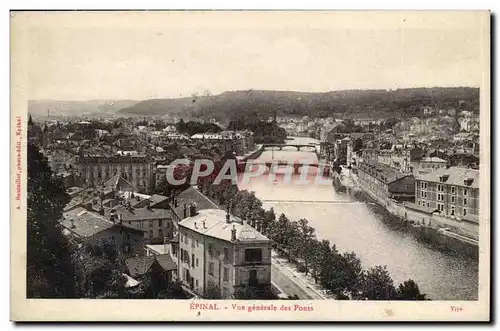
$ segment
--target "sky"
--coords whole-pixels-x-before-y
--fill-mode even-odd
[[[225,91],[255,89],[315,92],[351,89],[390,89],[412,87],[457,86],[480,86],[484,51],[481,20],[475,16],[452,15],[430,16],[393,15],[390,19],[371,16],[300,17],[273,15],[262,18],[224,15],[186,16],[144,15],[146,19],[129,20],[103,15],[85,19],[85,15],[47,16],[41,17],[36,12],[29,20],[13,22],[23,31],[18,37],[22,42],[28,82],[29,99],[79,100],[102,99],[131,99],[172,98],[206,93],[218,94]]]

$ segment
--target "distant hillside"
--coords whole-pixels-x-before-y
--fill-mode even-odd
[[[49,109],[51,116],[83,116],[111,114],[137,103],[139,101],[129,100],[100,100],[78,101],[46,100],[28,100],[28,112],[36,117],[46,117]]]
[[[320,117],[335,116],[358,117],[362,116],[391,117],[412,116],[417,114],[424,105],[443,108],[452,107],[479,112],[479,88],[456,87],[458,88],[419,88],[391,90],[352,90],[317,93],[254,90],[225,92],[219,95],[187,98],[146,100],[120,110],[119,114],[144,116],[179,115],[187,117],[215,118],[219,120],[232,120],[243,117],[254,116],[265,118],[273,115],[276,110],[277,116],[284,115],[311,116]]]

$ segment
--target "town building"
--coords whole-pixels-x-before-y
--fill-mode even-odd
[[[441,215],[462,219],[471,222],[478,222],[479,208],[479,170],[457,167],[444,167],[423,175],[416,178],[415,192],[416,200],[416,204],[422,206],[438,210]]]
[[[415,170],[414,168],[414,173],[422,174],[426,173],[431,172],[438,169],[445,168],[447,165],[448,161],[438,157],[424,157],[418,162],[418,166]]]
[[[368,161],[365,158],[364,161],[358,164],[358,176],[364,185],[364,187],[368,189],[376,195],[380,197],[402,201],[413,201],[415,196],[415,179],[413,175],[408,173],[403,173],[387,165],[376,162]]]
[[[75,157],[75,166],[78,175],[86,187],[97,187],[103,182],[107,181],[113,177],[119,175],[128,181],[140,191],[147,191],[151,185],[152,175],[152,163],[146,155],[104,155],[100,154],[94,155],[84,154],[81,152]]]
[[[179,222],[179,237],[178,274],[181,281],[193,291],[203,297],[212,298],[233,298],[238,295],[238,291],[255,291],[255,293],[267,293],[271,287],[271,244],[270,240],[242,220],[220,209],[210,209],[200,210],[192,209],[188,217]]]
[[[100,244],[103,240],[111,242],[115,244],[116,250],[121,257],[128,257],[143,253],[143,246],[144,230],[133,227],[123,222],[119,219],[111,220],[98,213],[88,210],[82,207],[78,207],[64,212],[62,218],[59,223],[63,229],[63,234],[67,236],[78,243]]]

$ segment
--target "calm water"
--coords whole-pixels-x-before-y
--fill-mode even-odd
[[[451,256],[427,247],[411,236],[388,228],[382,221],[379,215],[373,212],[372,206],[358,202],[346,194],[336,193],[331,185],[294,185],[300,176],[292,175],[292,184],[283,183],[283,175],[277,175],[275,182],[269,180],[264,176],[251,179],[248,184],[240,184],[240,188],[254,191],[262,201],[266,209],[273,207],[277,215],[284,213],[291,219],[306,218],[315,229],[319,239],[326,239],[337,246],[338,251],[354,251],[360,258],[365,268],[377,265],[386,265],[396,285],[410,277],[418,283],[422,292],[427,294],[432,300],[476,300],[478,293],[478,266],[476,261],[468,258]],[[315,153],[294,151],[291,149],[286,151],[265,151],[260,158],[264,160],[275,159],[295,160],[306,159],[311,160],[316,158]],[[307,143],[318,141],[308,138],[298,138],[288,143],[296,142]],[[315,175],[315,169],[311,168],[310,173]]]

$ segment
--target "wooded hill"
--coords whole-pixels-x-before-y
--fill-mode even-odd
[[[177,115],[185,117],[199,117],[207,119],[214,118],[222,121],[226,121],[249,116],[263,118],[273,116],[275,112],[277,116],[289,115],[320,117],[336,116],[355,117],[402,117],[419,115],[423,106],[430,106],[442,108],[455,108],[479,112],[479,88],[456,87],[454,88],[419,88],[388,90],[354,90],[336,91],[321,93],[313,93],[286,91],[266,91],[262,90],[230,91],[218,95],[198,96],[187,98],[145,100],[118,111],[120,115],[129,116],[148,116]]]

